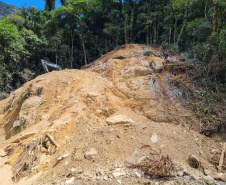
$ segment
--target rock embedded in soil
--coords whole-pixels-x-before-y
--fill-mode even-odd
[[[223,181],[226,182],[226,173],[217,173],[217,175],[218,179]]]
[[[108,180],[108,176],[106,175],[102,178],[106,181]]]
[[[97,150],[94,148],[89,148],[86,152],[84,156],[86,159],[90,160],[94,158],[94,156],[98,154]]]
[[[209,185],[213,185],[214,183],[214,178],[213,177],[208,175],[209,176],[204,176],[202,179],[203,181]]]
[[[208,175],[212,175],[212,172],[208,169],[204,169],[204,174],[208,176]]]
[[[69,184],[73,183],[73,182],[75,178],[73,176],[72,178],[66,181],[65,184]]]
[[[116,124],[114,125],[121,124],[133,124],[135,123],[132,119],[127,117],[128,116],[122,115],[115,115],[117,116],[112,116],[106,119],[106,121],[109,125]]]
[[[126,174],[123,169],[119,168],[116,168],[113,173],[114,174],[112,174],[115,179],[121,176],[125,176]]]
[[[152,143],[156,143],[158,141],[158,137],[156,133],[154,133],[151,138]]]
[[[94,92],[89,92],[87,95],[87,97],[97,97],[98,95],[98,93]]]

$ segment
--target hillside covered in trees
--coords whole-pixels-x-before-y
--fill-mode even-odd
[[[15,15],[12,14],[7,17],[0,19],[0,97],[3,98],[14,89],[20,87],[23,83],[44,72],[42,68],[40,60],[45,59],[60,65],[63,68],[79,68],[93,61],[104,54],[120,45],[132,43],[139,43],[159,47],[170,51],[174,53],[182,53],[188,62],[198,62],[199,65],[193,75],[193,79],[200,79],[199,83],[204,87],[212,90],[216,92],[225,92],[226,70],[225,62],[226,50],[226,2],[223,0],[120,0],[95,0],[91,1],[85,0],[61,0],[62,6],[55,10],[55,0],[46,0],[45,11],[41,11],[33,7],[24,7]]]
[[[0,1],[0,18],[8,16],[10,14],[14,14],[18,11],[18,7],[10,5],[8,5]]]

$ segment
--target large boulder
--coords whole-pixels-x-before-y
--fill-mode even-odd
[[[153,59],[151,63],[151,67],[153,68],[154,72],[159,73],[163,71],[164,67],[164,60],[160,58],[156,58],[154,59]]]
[[[35,121],[36,117],[35,111],[37,108],[42,102],[43,101],[41,97],[37,96],[32,96],[34,97],[31,97],[26,100],[25,101],[22,105],[21,108],[19,115],[19,120],[27,120],[29,123],[33,123]]]

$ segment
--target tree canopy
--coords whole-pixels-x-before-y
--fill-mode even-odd
[[[55,0],[45,0],[45,10],[41,11],[33,7],[24,7],[15,15],[10,15],[0,20],[0,91],[9,93],[14,88],[16,88],[34,75],[38,75],[44,72],[40,63],[41,57],[58,64],[64,68],[78,68],[89,63],[118,46],[131,43],[138,43],[157,46],[163,49],[167,49],[175,53],[183,52],[188,59],[194,61],[202,61],[208,72],[207,76],[209,80],[213,80],[219,84],[225,84],[226,80],[225,68],[226,44],[226,2],[222,0],[118,0],[61,0],[61,6],[55,10]],[[24,72],[29,74],[27,80],[21,77]],[[225,90],[225,88],[219,88],[217,90]]]

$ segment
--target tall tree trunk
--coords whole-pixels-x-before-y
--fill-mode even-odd
[[[125,44],[128,44],[128,36],[127,23],[127,16],[125,13],[125,17],[124,30]]]
[[[159,19],[157,17],[157,30],[156,43],[158,41],[159,35]]]
[[[71,70],[73,67],[73,60],[74,46],[74,42],[73,44],[74,36],[74,30],[72,30],[71,33]]]
[[[46,11],[50,11],[55,9],[55,6],[56,0],[45,0],[45,9]]]
[[[182,27],[179,35],[177,40],[176,44],[178,44],[181,36],[185,27],[185,22]]]
[[[80,40],[81,38],[82,45],[84,56],[85,65],[87,65],[87,58],[85,46],[84,41],[82,34],[79,34]]]
[[[207,6],[208,0],[206,2],[204,12],[205,18],[208,22],[207,15]]]
[[[169,35],[169,46],[171,42],[171,40],[172,28],[170,26]]]
[[[213,32],[217,32],[218,28],[218,1],[214,0],[213,1],[214,10],[213,19]]]
[[[174,43],[176,43],[176,39],[177,31],[177,19],[175,19],[174,30]]]
[[[56,64],[58,64],[58,60],[57,62],[58,58],[57,51],[55,56],[56,58]]]
[[[154,25],[154,45],[156,43],[157,35],[157,31],[156,22]]]
[[[225,17],[224,17],[222,12],[223,10],[223,8],[221,7],[219,7],[220,11],[220,28],[222,28],[224,24]]]
[[[133,7],[132,12],[130,24],[131,31],[130,34],[130,44],[133,40],[133,30],[134,16],[134,8],[136,7]]]
[[[151,46],[153,43],[153,41],[152,30],[150,26],[150,42],[149,42]]]
[[[149,45],[149,39],[148,34],[148,30],[147,28],[146,35],[146,44]]]
[[[107,39],[105,39],[105,51],[107,54],[108,50],[108,46]]]

